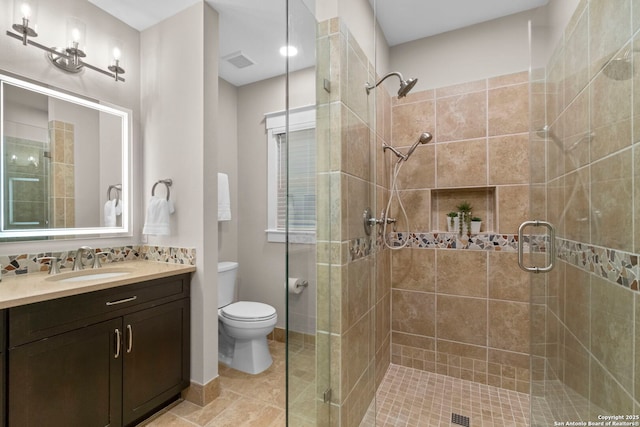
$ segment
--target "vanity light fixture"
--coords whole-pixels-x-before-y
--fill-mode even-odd
[[[21,24],[17,23],[11,26],[15,32],[6,31],[7,35],[18,40],[22,41],[23,45],[31,45],[47,52],[47,57],[53,65],[69,73],[80,73],[85,67],[106,75],[118,81],[125,82],[121,76],[125,71],[120,65],[121,49],[116,47],[113,51],[114,62],[107,67],[109,71],[94,66],[84,61],[86,54],[85,50],[86,26],[82,21],[72,18],[67,21],[67,29],[66,34],[68,44],[66,48],[50,47],[41,44],[30,39],[38,36],[36,29],[35,18],[37,9],[36,0],[14,0],[14,19],[21,20]]]

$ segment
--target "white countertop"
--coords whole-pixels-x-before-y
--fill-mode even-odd
[[[0,283],[0,309],[12,307],[100,290],[137,283],[143,281],[173,276],[196,271],[196,266],[150,261],[127,261],[106,264],[100,269],[86,268],[80,272],[64,271],[55,275],[50,275],[44,272],[4,277]],[[74,281],[62,281],[66,279],[88,274],[100,274],[103,273],[127,273],[113,277],[106,277]]]

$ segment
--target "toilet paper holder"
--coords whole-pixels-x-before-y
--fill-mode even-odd
[[[305,280],[301,282],[296,284],[296,287],[299,288],[304,288],[308,287],[309,284],[308,281]]]

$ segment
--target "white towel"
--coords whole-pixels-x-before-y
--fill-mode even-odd
[[[122,213],[122,200],[118,199],[116,199],[115,211],[115,215],[119,217]]]
[[[174,212],[174,207],[172,201],[165,198],[167,197],[152,196],[148,204],[147,215],[144,227],[143,228],[143,234],[162,235],[170,235],[170,224],[169,215]]]
[[[105,202],[104,209],[104,227],[116,227],[116,215],[115,199],[113,200],[109,200]]]
[[[230,194],[229,183],[228,175],[223,173],[218,173],[218,221],[227,221],[231,220],[230,198]]]

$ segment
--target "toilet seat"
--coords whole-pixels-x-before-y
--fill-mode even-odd
[[[270,305],[262,303],[249,301],[240,301],[228,305],[220,309],[220,315],[226,319],[238,322],[257,322],[270,320],[276,318],[276,310]]]

